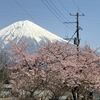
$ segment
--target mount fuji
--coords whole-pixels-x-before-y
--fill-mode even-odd
[[[5,49],[10,49],[11,47],[8,40],[10,40],[14,43],[19,43],[21,40],[26,42],[28,45],[29,43],[28,52],[33,53],[34,53],[34,52],[36,48],[41,46],[49,42],[55,42],[57,41],[63,43],[67,43],[67,41],[54,34],[39,26],[35,24],[34,23],[27,20],[23,21],[16,22],[1,30],[0,31],[0,50]]]

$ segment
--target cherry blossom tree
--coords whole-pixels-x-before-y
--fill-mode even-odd
[[[100,88],[100,56],[96,54],[96,51],[98,50],[93,50],[87,45],[86,45],[83,47],[79,47],[79,51],[74,47],[76,46],[68,45],[60,45],[55,43],[53,44],[49,44],[40,50],[41,51],[42,59],[44,58],[42,57],[46,58],[44,62],[48,63],[50,64],[49,68],[51,68],[50,71],[51,69],[54,73],[57,72],[59,73],[57,77],[60,77],[60,80],[62,80],[62,83],[66,83],[66,86],[71,89],[72,92],[77,86],[77,91],[78,93],[77,96],[82,93],[87,100],[90,98],[89,95],[90,94],[95,90],[99,90],[98,91],[100,90],[99,86]],[[76,100],[76,98],[78,99],[79,97],[77,97],[73,98]],[[43,52],[44,51],[46,52]]]
[[[27,46],[23,41],[21,46],[11,43],[12,45],[12,52],[11,50],[12,55],[10,58],[12,61],[13,63],[11,68],[10,66],[11,72],[12,70],[11,77],[11,81],[10,81],[13,85],[13,91],[17,92],[18,93],[25,93],[25,91],[30,91],[31,95],[33,95],[34,91],[38,89],[43,90],[50,90],[53,94],[53,100],[58,100],[60,96],[63,96],[67,91],[71,91],[73,95],[73,99],[75,100],[77,99],[78,100],[80,94],[84,96],[85,100],[89,100],[90,98],[89,94],[96,90],[100,91],[100,57],[97,53],[96,55],[96,50],[93,50],[87,45],[78,48],[78,52],[75,46],[76,45],[66,44],[59,44],[58,42],[54,43],[49,43],[45,45],[38,50],[38,54],[29,55],[25,50],[26,50]]]
[[[11,56],[9,57],[12,63],[11,63],[12,65],[8,68],[11,70],[11,74],[10,79],[11,77],[10,83],[13,85],[12,92],[18,96],[19,94],[21,95],[25,95],[25,91],[26,92],[28,91],[30,94],[31,97],[35,91],[40,88],[42,89],[41,86],[42,80],[45,79],[45,72],[44,70],[39,68],[38,65],[39,67],[39,63],[37,62],[38,60],[39,59],[37,54],[31,55],[28,54],[26,50],[26,49],[28,45],[25,44],[27,43],[22,42],[22,44],[20,45],[15,44],[10,41],[10,42],[12,46],[12,50],[10,51],[9,52]]]

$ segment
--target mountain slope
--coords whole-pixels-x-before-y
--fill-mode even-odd
[[[25,41],[26,43],[30,45],[29,48],[29,52],[32,52],[30,53],[34,52],[35,48],[36,48],[50,41],[51,42],[55,42],[57,41],[63,43],[67,42],[67,41],[50,32],[35,24],[27,20],[23,21],[15,22],[16,23],[12,24],[5,28],[1,30],[0,31],[0,47],[1,47],[0,49],[10,49],[10,46],[8,40],[10,40],[14,42],[15,43],[17,43],[21,40]]]

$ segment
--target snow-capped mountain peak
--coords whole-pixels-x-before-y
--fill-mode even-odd
[[[41,45],[42,45],[50,41],[51,42],[56,42],[54,41],[63,42],[67,42],[67,41],[50,32],[45,29],[44,29],[41,27],[35,24],[34,23],[27,20],[23,21],[16,22],[1,30],[0,31],[0,47],[3,48],[7,48],[9,47],[9,43],[8,40],[10,40],[16,43],[20,41],[21,40],[22,40],[28,43],[29,44],[31,49],[33,49],[38,46]]]

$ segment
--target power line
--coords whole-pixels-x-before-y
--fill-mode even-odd
[[[50,7],[53,7],[47,2],[50,6],[49,8],[48,5],[42,0],[42,1],[44,4],[52,13],[62,24],[64,22],[51,10]],[[66,27],[70,28],[72,31],[73,29],[68,26]]]
[[[63,20],[64,20],[62,16],[51,6],[53,5],[49,5],[51,4],[46,0],[46,1],[48,4],[53,10],[59,17],[60,18]],[[53,3],[52,2],[52,4],[53,4]]]
[[[15,1],[23,10],[28,16],[38,24],[36,20],[26,11],[20,3],[16,0]]]
[[[72,0],[76,7],[77,7],[78,11],[80,10],[81,14],[82,12],[77,5],[74,0]]]
[[[70,13],[66,8],[61,2],[62,1],[58,0],[59,2],[66,11],[70,14]]]
[[[63,18],[64,17],[66,19],[65,17],[58,9],[51,0],[50,1],[52,4],[60,14],[60,16],[61,14]]]
[[[53,14],[61,23],[63,21],[50,9],[46,3],[42,0],[42,1],[45,5]]]
[[[67,20],[68,21],[65,16],[64,16],[54,4],[51,0],[50,1],[52,4],[60,14],[61,15],[62,15],[63,19],[64,17],[66,21]],[[69,25],[72,27],[74,26]]]
[[[66,11],[70,14],[68,10],[66,8],[61,2],[62,1],[58,0],[59,2]]]

